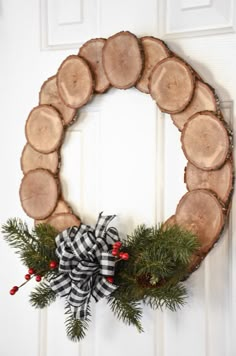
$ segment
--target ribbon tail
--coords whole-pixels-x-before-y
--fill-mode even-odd
[[[108,282],[105,278],[99,275],[96,278],[95,286],[94,287],[92,291],[92,295],[96,302],[100,300],[100,299],[109,295],[113,292],[118,288],[117,286],[113,284]]]

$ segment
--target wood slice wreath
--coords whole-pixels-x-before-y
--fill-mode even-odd
[[[97,302],[100,298],[105,298],[116,316],[128,324],[132,324],[142,331],[141,319],[143,303],[154,309],[166,307],[173,311],[182,306],[187,295],[187,290],[182,282],[197,268],[219,238],[229,214],[234,179],[232,149],[232,132],[223,117],[218,98],[214,91],[189,64],[170,50],[164,42],[159,39],[147,36],[139,39],[132,33],[125,31],[116,34],[107,39],[99,38],[88,41],[80,49],[78,55],[70,55],[61,64],[56,75],[43,82],[39,96],[39,105],[30,112],[25,127],[26,142],[21,157],[21,168],[24,174],[20,187],[20,202],[27,215],[34,219],[35,225],[31,233],[26,224],[16,219],[10,219],[2,228],[9,246],[15,247],[23,262],[28,268],[24,283],[11,289],[9,294],[13,295],[33,277],[41,284],[30,294],[30,302],[34,307],[45,308],[59,297],[65,297],[65,307],[67,336],[76,342],[83,338],[87,329],[90,313],[89,304],[92,296]],[[100,215],[94,228],[81,222],[64,198],[60,180],[60,149],[67,129],[78,117],[77,110],[88,103],[95,93],[103,94],[111,87],[127,89],[133,86],[152,97],[161,111],[171,114],[173,122],[181,132],[182,149],[188,162],[184,173],[184,177],[188,192],[180,199],[174,215],[158,227],[138,226],[130,236],[120,242],[118,230],[108,225],[114,217]]]
[[[72,225],[80,225],[80,220],[68,206],[64,199],[60,187],[59,173],[60,163],[60,149],[66,129],[76,118],[76,109],[86,105],[94,93],[104,93],[111,87],[126,89],[134,86],[139,90],[150,95],[156,102],[161,111],[171,114],[171,118],[180,131],[183,151],[188,161],[185,173],[185,181],[189,192],[184,195],[177,206],[175,216],[172,220],[196,233],[202,244],[196,262],[192,267],[192,271],[213,246],[223,229],[233,187],[232,134],[222,115],[218,98],[214,90],[204,82],[192,67],[169,49],[162,40],[149,36],[138,39],[134,34],[124,30],[107,39],[99,38],[88,41],[80,49],[78,55],[71,55],[63,61],[56,75],[45,81],[41,88],[39,96],[39,105],[31,111],[26,123],[26,133],[27,143],[22,152],[21,165],[24,175],[20,189],[21,204],[25,212],[37,222],[48,222],[60,231]]]

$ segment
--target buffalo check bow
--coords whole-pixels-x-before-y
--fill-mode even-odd
[[[107,226],[116,215],[104,216],[100,213],[98,220],[94,229],[88,225],[82,224],[78,227],[71,227],[60,233],[56,238],[56,253],[59,259],[59,264],[58,275],[50,281],[50,285],[53,291],[62,297],[66,297],[75,317],[82,320],[87,318],[88,314],[88,306],[92,295],[96,301],[112,293],[117,287],[106,280],[105,276],[113,276],[115,271],[115,259],[110,252],[113,244],[119,240],[118,231],[113,227],[107,228]]]

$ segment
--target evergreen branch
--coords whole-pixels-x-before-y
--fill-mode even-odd
[[[36,287],[34,291],[31,292],[30,297],[30,302],[33,307],[42,309],[48,306],[53,302],[56,300],[56,295],[54,291],[50,288],[49,284],[45,282],[41,282],[39,286]]]
[[[147,289],[146,294],[143,299],[144,303],[149,306],[153,309],[159,309],[157,308],[163,309],[163,307],[167,307],[165,308],[172,310],[170,311],[175,311],[184,305],[186,301],[187,295],[187,291],[185,287],[182,283],[175,284],[173,285],[167,282],[167,283],[162,286],[163,287],[151,288]]]
[[[7,243],[12,247],[18,250],[18,253],[27,246],[29,242],[32,242],[32,237],[30,233],[29,232],[27,224],[22,222],[21,220],[16,218],[11,218],[13,219],[8,219],[6,223],[2,225],[2,230],[1,230]]]
[[[121,299],[117,299],[117,297],[113,297],[111,296],[107,298],[107,299],[112,311],[116,316],[119,320],[121,320],[128,325],[132,325],[131,324],[135,326],[139,332],[143,332],[143,329],[140,320],[142,316],[142,311],[139,302],[130,301],[126,301]]]
[[[65,321],[66,331],[68,337],[71,341],[78,342],[85,337],[89,324],[89,319],[84,320],[76,319],[73,314],[71,310],[70,306],[67,302],[65,308],[65,313],[67,317]],[[90,316],[90,310],[88,305],[88,312]]]

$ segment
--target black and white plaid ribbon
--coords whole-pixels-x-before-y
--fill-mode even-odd
[[[79,319],[86,319],[88,304],[92,295],[97,302],[101,298],[107,296],[113,292],[117,287],[106,280],[105,276],[113,276],[115,271],[115,259],[110,252],[113,244],[120,239],[117,231],[114,227],[106,228],[115,215],[103,217],[101,212],[94,230],[91,226],[82,224],[78,227],[69,228],[59,234],[56,238],[56,244],[57,246],[56,253],[59,258],[59,264],[58,275],[50,281],[50,285],[53,291],[62,297],[66,297],[76,318]]]

